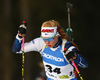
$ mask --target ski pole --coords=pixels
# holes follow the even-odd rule
[[[72,34],[71,36],[72,33],[70,21],[70,13],[73,5],[71,3],[67,2],[67,6],[68,18],[68,28],[66,30],[68,33],[69,39],[72,40]]]
[[[77,72],[81,80],[83,80],[83,79],[76,65],[74,61],[72,61],[73,65],[74,65],[75,69]]]
[[[22,80],[24,80],[24,61],[25,57],[24,52],[24,47],[25,37],[23,35],[22,42]],[[23,25],[27,26],[26,25],[26,21],[23,21]]]
[[[71,41],[73,41],[73,37],[72,36],[73,32],[71,28],[70,21],[70,12],[72,8],[73,4],[72,4],[68,2],[67,1],[67,6],[68,18],[68,29],[67,27],[66,31]],[[83,79],[76,65],[74,61],[74,60],[73,58],[72,63],[73,65],[81,80],[83,80]]]

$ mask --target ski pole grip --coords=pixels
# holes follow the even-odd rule
[[[65,4],[67,4],[67,8],[72,8],[73,6],[74,5],[68,2]]]
[[[69,14],[72,9],[73,5],[74,4],[72,4],[68,2],[66,3],[67,7],[67,11]]]
[[[27,25],[26,21],[23,21],[23,23],[26,27]]]

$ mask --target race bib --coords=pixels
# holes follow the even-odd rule
[[[46,75],[47,77],[55,80],[69,80],[74,78],[75,77],[74,73],[74,69],[73,69],[72,65],[69,64],[65,66],[57,66],[50,64],[49,64],[45,62],[44,63]]]

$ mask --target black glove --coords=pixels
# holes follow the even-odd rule
[[[72,59],[76,57],[76,53],[73,51],[71,51],[66,55],[68,59]]]
[[[25,36],[26,32],[26,26],[22,24],[23,25],[20,25],[18,30],[18,34],[24,34]]]

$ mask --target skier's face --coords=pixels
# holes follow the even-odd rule
[[[46,45],[51,48],[58,42],[58,37],[60,36],[55,36],[51,42],[47,41],[45,41]]]

